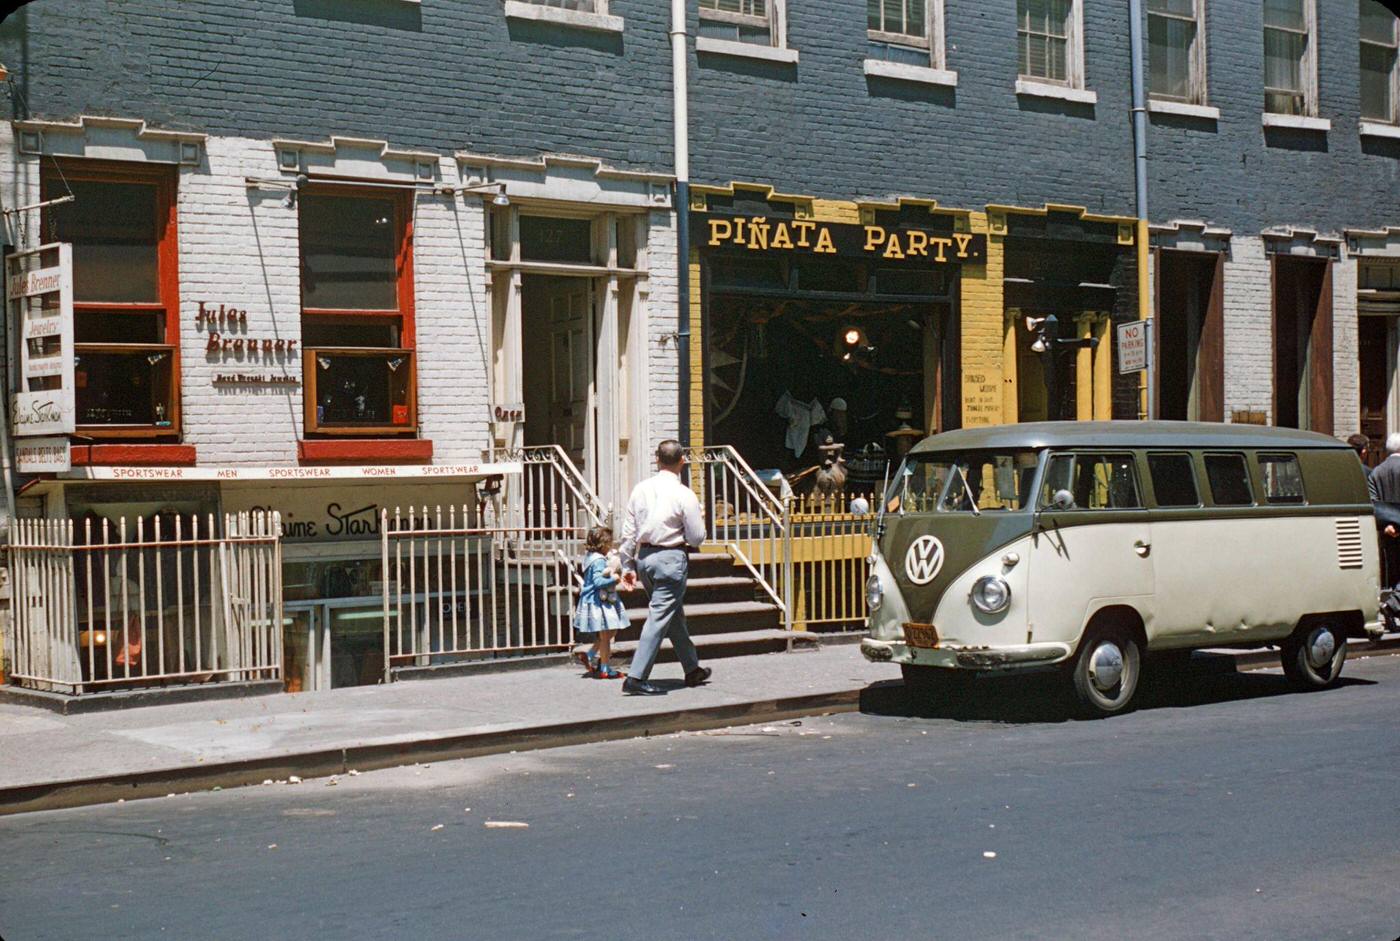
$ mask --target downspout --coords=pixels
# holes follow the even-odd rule
[[[672,0],[670,33],[673,63],[673,118],[677,239],[678,291],[678,326],[676,341],[679,362],[678,375],[678,441],[686,448],[690,448],[690,341],[690,279],[688,96],[688,53],[686,23],[686,0]]]
[[[1148,273],[1147,118],[1144,73],[1143,10],[1142,0],[1129,0],[1133,134],[1135,165],[1135,195],[1136,233],[1134,241],[1136,249],[1138,314],[1146,326],[1145,415],[1149,420],[1156,418],[1156,342]]]

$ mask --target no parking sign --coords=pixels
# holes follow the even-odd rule
[[[1147,370],[1148,358],[1148,337],[1150,321],[1139,320],[1117,324],[1117,340],[1119,372],[1125,374]]]

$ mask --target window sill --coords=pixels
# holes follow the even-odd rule
[[[957,87],[957,72],[948,70],[877,59],[867,58],[864,62],[864,72],[866,76],[948,87]]]
[[[1182,117],[1198,118],[1203,120],[1218,121],[1221,113],[1217,107],[1165,100],[1149,99],[1147,108],[1150,112]]]
[[[799,60],[798,50],[788,48],[781,48],[737,41],[715,39],[710,37],[696,37],[696,53],[701,53],[754,59],[783,64],[796,64]]]
[[[1018,77],[1015,87],[1016,94],[1063,100],[1078,104],[1095,105],[1097,101],[1097,94],[1090,90],[1043,82]]]
[[[509,19],[548,23],[596,32],[611,33],[621,33],[625,30],[623,17],[546,6],[526,0],[506,0],[504,7],[505,16]]]
[[[1306,116],[1277,114],[1266,112],[1261,115],[1263,127],[1269,127],[1322,132],[1327,132],[1331,130],[1331,123],[1329,119]]]
[[[1359,130],[1360,136],[1394,139],[1400,139],[1400,125],[1399,125],[1364,120],[1360,122]]]
[[[197,462],[197,453],[195,445],[177,444],[135,444],[116,443],[112,444],[72,444],[70,449],[72,466],[195,466]]]
[[[431,461],[433,454],[433,443],[429,439],[365,438],[361,439],[306,439],[298,442],[298,460],[302,463],[378,464],[390,463],[422,463]]]

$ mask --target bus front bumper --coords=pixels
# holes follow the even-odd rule
[[[1048,665],[1067,659],[1073,653],[1069,645],[1056,642],[1022,645],[996,646],[974,646],[940,645],[934,648],[915,647],[904,643],[867,638],[862,640],[860,647],[862,655],[872,662],[887,662],[979,671],[1000,671]]]

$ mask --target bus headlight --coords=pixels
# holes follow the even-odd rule
[[[971,591],[971,600],[979,610],[987,614],[997,614],[1007,610],[1011,599],[1011,591],[1007,582],[999,576],[987,575],[977,580]]]
[[[883,587],[878,574],[871,574],[866,583],[866,597],[868,610],[872,613],[878,611],[883,602]]]

